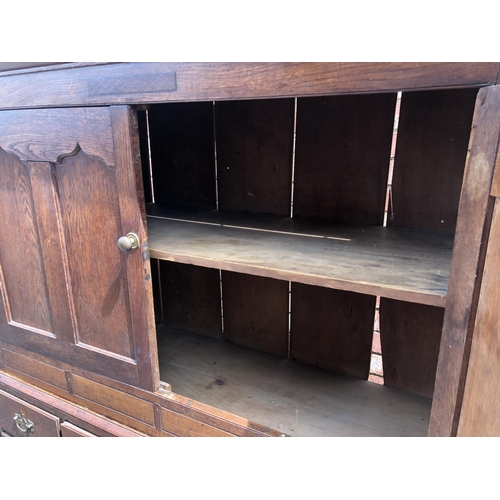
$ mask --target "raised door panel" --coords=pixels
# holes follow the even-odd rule
[[[110,108],[0,112],[0,216],[4,222],[5,230],[0,242],[0,287],[4,307],[0,307],[0,339],[146,389],[156,389],[159,382],[158,375],[149,260],[141,185],[140,158],[135,117],[129,107]],[[131,231],[138,233],[142,247],[129,253],[121,253],[116,240]]]

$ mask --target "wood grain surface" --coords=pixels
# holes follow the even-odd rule
[[[155,200],[160,203],[190,207],[216,208],[216,194],[213,105],[210,101],[202,103],[187,103],[152,106],[148,113],[149,117],[151,152]]]
[[[369,376],[376,297],[296,283],[292,283],[292,295],[290,347],[290,355],[292,359],[338,373],[366,380]]]
[[[292,176],[292,162],[294,123],[294,99],[278,99],[274,100],[233,101],[216,103],[215,108],[219,210],[242,211],[286,215],[290,214]]]
[[[382,225],[387,184],[396,99],[396,94],[319,97],[298,99],[297,110],[297,129],[293,217],[312,217],[331,220],[342,223]]]
[[[334,226],[285,218],[243,217],[212,212],[207,215],[192,213],[181,219],[179,211],[174,211],[178,217],[169,219],[148,217],[148,229],[152,257],[162,259],[310,284],[440,306],[444,305],[447,292],[448,273],[453,236],[443,233],[431,233],[370,226]],[[201,223],[190,222],[189,218]]]
[[[387,222],[388,226],[437,231],[455,231],[459,200],[476,96],[478,89],[462,89],[425,92],[407,92],[402,95],[392,187],[392,197]]]
[[[165,261],[160,261],[161,285],[163,304],[163,324],[214,338],[222,339],[222,324],[219,270],[211,269]]]
[[[190,100],[194,101],[304,96],[367,92],[396,91],[411,89],[442,88],[491,85],[496,83],[499,69],[499,63],[280,63],[129,63],[94,65],[87,67],[71,67],[67,69],[49,68],[42,71],[27,71],[16,74],[0,76],[0,108],[45,107],[49,106],[129,104]],[[99,79],[127,78],[129,85],[107,95],[88,92]],[[170,85],[164,90],[152,87],[158,78]],[[173,91],[173,72],[176,86]]]
[[[458,436],[500,436],[500,292],[500,201],[497,197],[495,201],[495,206],[479,301],[471,349],[463,400],[458,429]]]
[[[449,294],[444,319],[429,432],[430,436],[447,436],[456,434],[474,326],[490,223],[493,207],[490,192],[491,183],[497,152],[500,130],[500,87],[496,86],[480,90],[477,97],[471,137],[458,213],[454,252],[450,269]]]
[[[0,116],[0,147],[6,151],[16,154],[22,161],[46,161],[55,163],[64,155],[72,154],[76,150],[78,145],[88,154],[100,157],[109,165],[114,165],[115,159],[109,108],[74,108],[68,109],[34,110],[1,111]]]
[[[380,302],[380,334],[382,353],[384,385],[401,389],[430,398],[433,394],[443,321],[444,309],[440,308],[382,298]]]
[[[289,282],[244,274],[222,271],[222,281],[224,316],[224,337],[229,342],[263,352],[283,357],[288,359],[288,323],[289,301]]]

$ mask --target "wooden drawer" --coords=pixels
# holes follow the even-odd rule
[[[68,422],[62,422],[60,426],[61,428],[61,437],[97,437],[96,435],[89,432],[75,425]]]
[[[23,401],[5,392],[0,391],[0,430],[3,435],[18,437],[36,436],[41,437],[60,437],[59,421],[58,418]],[[16,414],[30,421],[33,425],[34,432],[24,432],[19,428],[18,423],[14,419]]]

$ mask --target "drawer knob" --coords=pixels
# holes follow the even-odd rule
[[[121,251],[125,252],[129,252],[139,247],[139,238],[136,233],[130,232],[125,236],[123,236],[118,239],[118,247]]]
[[[35,431],[34,425],[33,422],[28,419],[24,417],[24,411],[21,411],[21,414],[16,413],[13,418],[16,423],[16,425],[18,429],[27,434],[34,433]]]

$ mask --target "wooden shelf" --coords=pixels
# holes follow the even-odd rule
[[[160,374],[162,380],[171,384],[173,392],[238,415],[291,436],[426,436],[431,404],[431,399],[369,382],[339,375],[320,369],[187,332],[158,326]]]
[[[211,211],[200,212],[168,208],[164,206],[148,205],[148,229],[151,257],[183,263],[286,280],[441,307],[445,307],[454,234],[439,232],[429,232],[371,226],[340,226],[327,223],[281,217]]]

